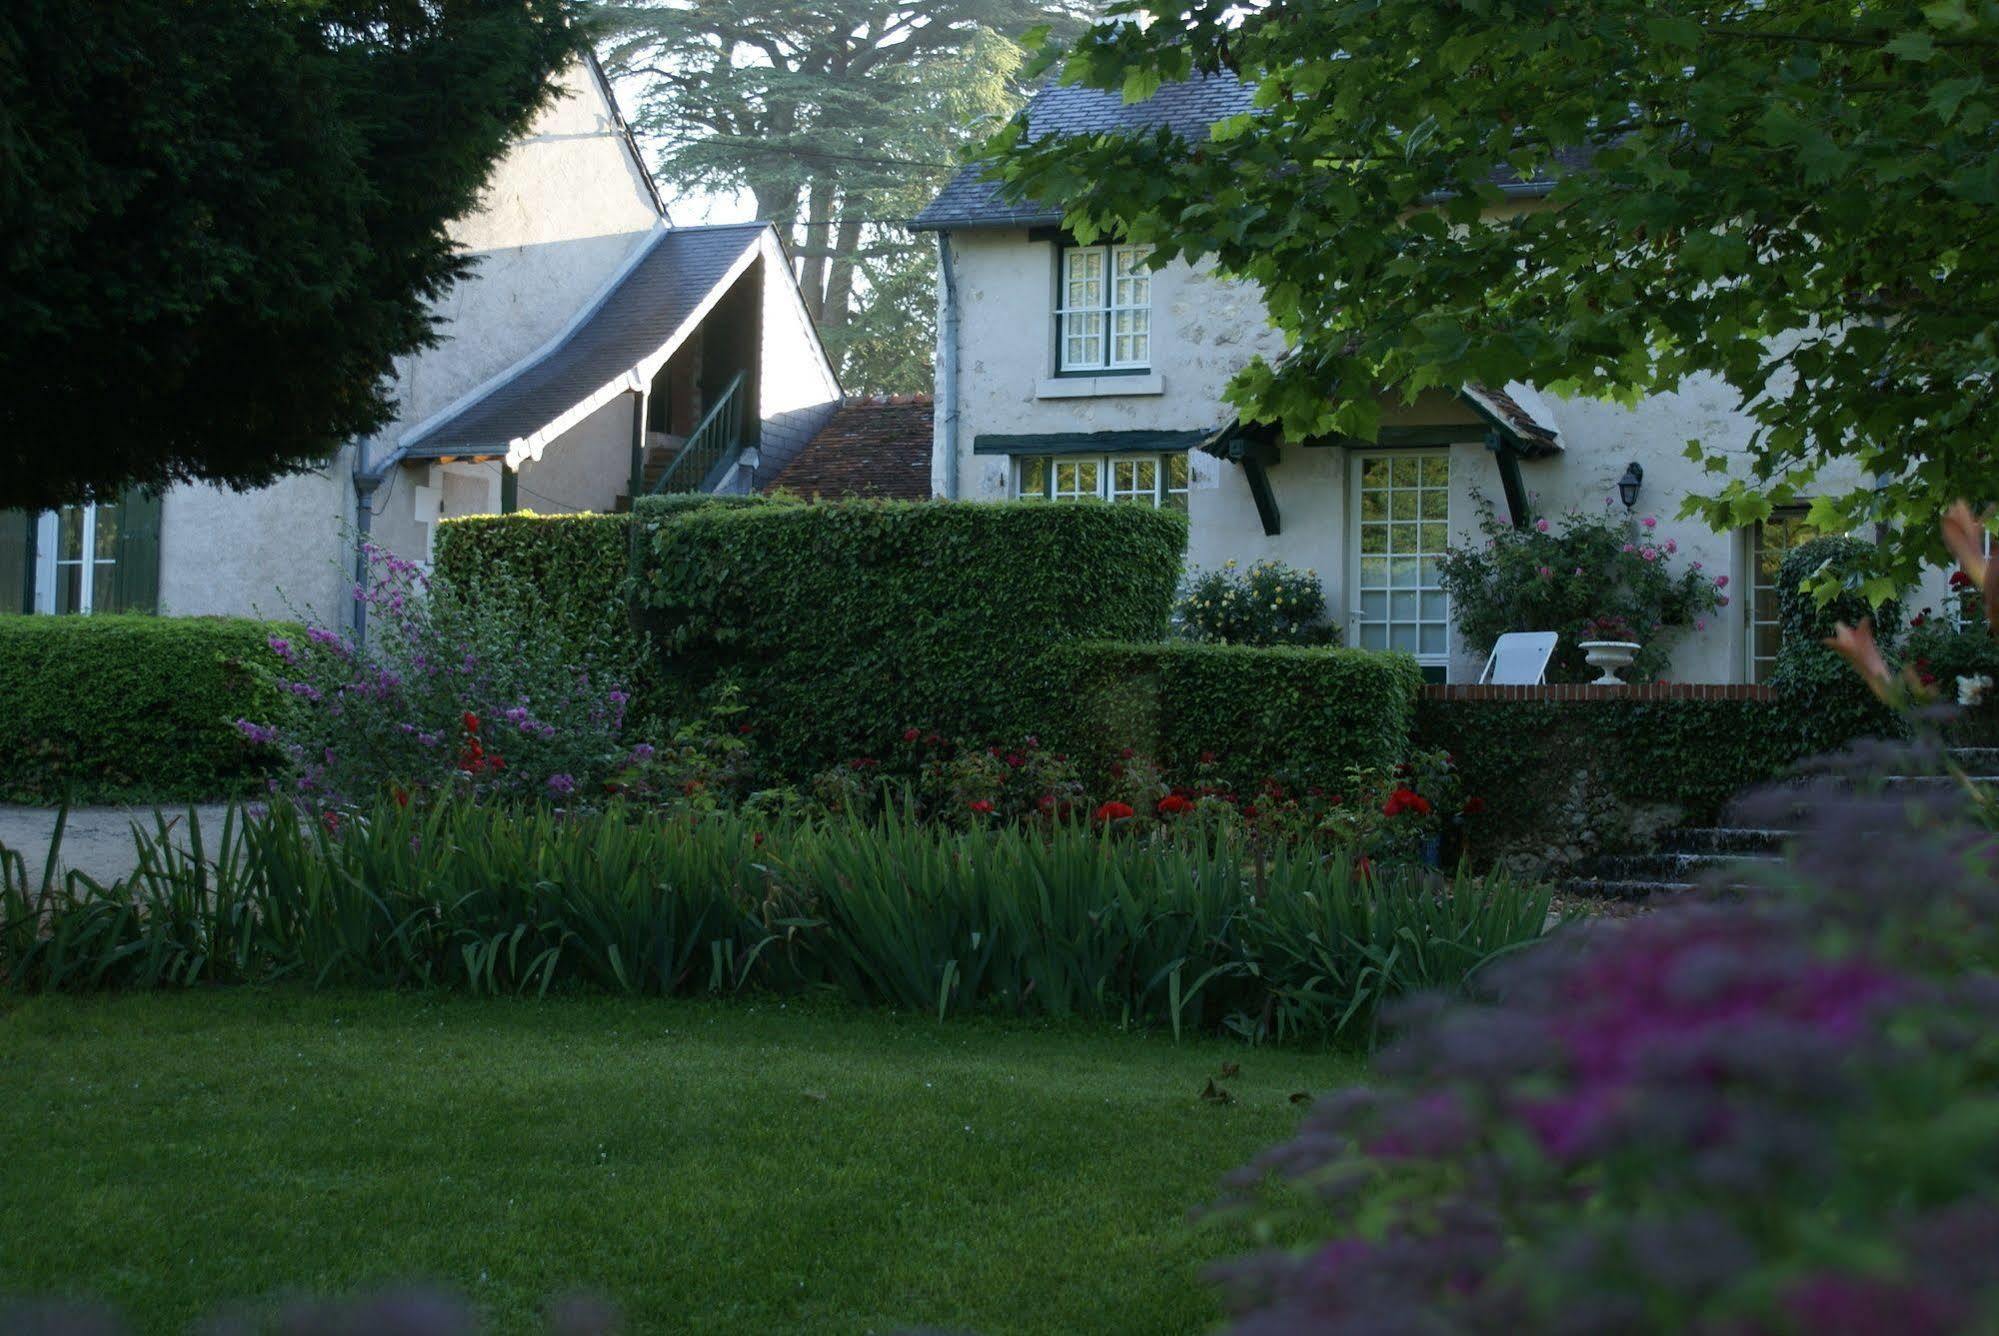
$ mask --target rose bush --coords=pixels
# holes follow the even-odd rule
[[[1174,625],[1182,636],[1198,642],[1251,646],[1332,645],[1340,643],[1339,625],[1327,620],[1323,589],[1317,574],[1272,561],[1257,561],[1244,572],[1233,559],[1217,569],[1191,571],[1174,611]]]
[[[1452,617],[1468,645],[1483,654],[1506,632],[1553,631],[1561,636],[1547,676],[1553,682],[1587,681],[1597,674],[1586,665],[1580,643],[1590,640],[1630,640],[1641,644],[1627,680],[1655,679],[1668,663],[1672,641],[1689,630],[1706,630],[1706,616],[1729,602],[1726,576],[1708,577],[1695,562],[1677,570],[1678,544],[1651,515],[1629,521],[1607,507],[1601,515],[1572,510],[1556,519],[1541,518],[1523,530],[1497,518],[1489,498],[1478,496],[1480,542],[1451,549],[1441,561],[1441,583],[1451,599]]]

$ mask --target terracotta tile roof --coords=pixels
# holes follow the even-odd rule
[[[804,496],[831,499],[859,496],[923,501],[930,498],[933,404],[930,394],[901,396],[883,396],[846,402],[782,472],[762,486],[765,491],[782,488]]]

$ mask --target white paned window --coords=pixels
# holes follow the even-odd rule
[[[1143,263],[1150,247],[1109,245],[1063,248],[1057,312],[1057,371],[1067,374],[1146,370],[1151,364],[1151,275]]]
[[[1149,505],[1185,511],[1187,504],[1189,461],[1185,452],[1017,457],[1014,466],[1014,495],[1020,499],[1093,500]]]
[[[115,505],[69,505],[41,516],[38,537],[42,572],[35,599],[36,610],[61,614],[82,613],[113,607],[119,514]]]
[[[1352,499],[1353,643],[1363,648],[1401,650],[1430,665],[1447,665],[1450,651],[1450,605],[1442,587],[1441,566],[1448,549],[1449,454],[1406,451],[1389,454],[1359,455],[1353,461]]]

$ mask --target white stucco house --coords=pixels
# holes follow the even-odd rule
[[[1730,605],[1676,645],[1669,675],[1678,682],[1753,683],[1772,666],[1777,646],[1776,563],[1803,530],[1802,512],[1783,513],[1749,531],[1717,533],[1674,517],[1687,490],[1715,483],[1683,454],[1688,439],[1739,453],[1753,431],[1725,384],[1697,380],[1628,408],[1596,400],[1561,399],[1523,385],[1476,387],[1386,405],[1379,441],[1294,443],[1239,428],[1220,394],[1233,374],[1257,355],[1283,351],[1255,288],[1179,261],[1148,272],[1137,249],[1115,243],[1081,246],[1061,229],[1059,209],[1009,200],[973,166],[955,177],[915,222],[938,243],[940,309],[932,469],[934,493],[963,498],[1094,497],[1184,508],[1190,519],[1190,563],[1206,566],[1271,558],[1318,573],[1349,644],[1409,650],[1435,680],[1476,681],[1483,655],[1459,638],[1437,576],[1437,556],[1472,533],[1479,494],[1516,523],[1576,506],[1601,509],[1634,464],[1642,475],[1635,515],[1653,515],[1676,536],[1682,558],[1729,579]],[[1126,106],[1118,92],[1050,84],[1026,109],[1035,135],[1171,131],[1198,143],[1214,121],[1249,110],[1249,90],[1226,73],[1165,86],[1145,102]],[[1503,188],[1521,202],[1546,194],[1550,184],[1512,181]]]
[[[38,514],[0,513],[0,611],[274,615],[297,612],[334,624],[349,619],[357,531],[401,555],[424,561],[439,519],[520,508],[544,513],[616,509],[637,489],[742,491],[781,470],[840,405],[840,390],[799,294],[775,230],[769,224],[673,227],[598,64],[587,57],[565,73],[559,97],[497,163],[478,210],[452,227],[476,266],[438,305],[443,342],[394,367],[400,418],[372,440],[352,442],[324,467],[248,493],[197,485]]]

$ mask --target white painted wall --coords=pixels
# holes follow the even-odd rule
[[[400,416],[369,447],[378,454],[407,430],[543,345],[597,292],[660,221],[639,167],[628,151],[609,100],[587,66],[579,63],[564,75],[561,94],[496,166],[479,209],[450,229],[474,258],[474,272],[437,302],[442,344],[395,364]],[[170,613],[263,615],[285,612],[287,600],[296,610],[330,622],[346,619],[351,555],[341,529],[354,518],[351,447],[324,470],[241,495],[206,486],[175,487],[164,499],[162,518],[162,610]],[[407,556],[426,558],[436,515],[470,505],[497,509],[497,472],[453,465],[395,471],[375,495],[376,541]]]
[[[1271,356],[1282,346],[1254,289],[1176,262],[1153,276],[1153,377],[1098,381],[1113,394],[1096,397],[1052,397],[1053,335],[1054,247],[1017,231],[987,230],[951,234],[961,304],[960,351],[959,495],[971,499],[998,499],[1008,494],[1007,460],[972,453],[978,435],[1143,429],[1181,430],[1214,427],[1234,415],[1219,397],[1229,378],[1258,352]],[[1646,476],[1636,515],[1658,519],[1656,534],[1675,537],[1681,562],[1699,561],[1708,576],[1727,575],[1729,603],[1702,632],[1688,632],[1678,641],[1668,676],[1683,681],[1746,681],[1749,571],[1747,536],[1674,519],[1686,494],[1713,489],[1718,479],[1683,457],[1688,439],[1734,453],[1745,468],[1752,423],[1736,410],[1734,393],[1718,381],[1701,379],[1628,409],[1605,401],[1540,398],[1565,448],[1560,457],[1521,466],[1537,514],[1555,516],[1572,507],[1601,510],[1629,462],[1641,462]],[[1280,535],[1265,536],[1240,467],[1193,454],[1189,564],[1206,566],[1270,558],[1318,572],[1335,616],[1348,611],[1348,451],[1286,445],[1270,475],[1283,526]],[[1452,490],[1449,521],[1454,541],[1471,541],[1478,491],[1505,511],[1495,459],[1480,445],[1451,447]],[[1466,411],[1447,398],[1390,408],[1390,421],[1466,421]],[[932,480],[941,491],[945,477],[942,427],[950,387],[940,384]],[[1475,680],[1483,658],[1454,642],[1451,680]],[[1827,472],[1827,486],[1843,488],[1856,475]],[[1916,601],[1937,601],[1937,590],[1926,588]]]

